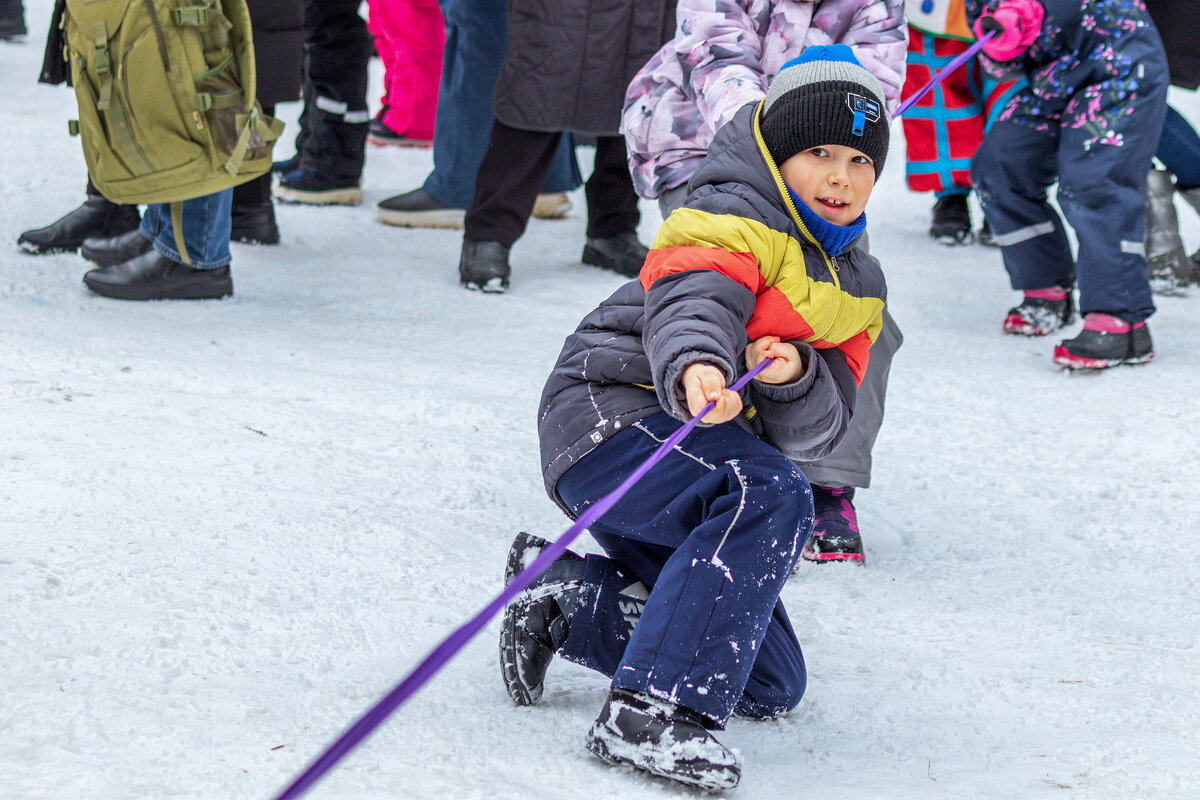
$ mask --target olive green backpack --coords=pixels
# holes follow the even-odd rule
[[[79,121],[72,121],[72,133],[79,133],[92,183],[110,200],[120,203],[175,203],[226,189],[256,178],[270,170],[273,144],[284,128],[282,123],[263,114],[255,96],[256,77],[250,19],[245,0],[68,0],[64,24],[67,57],[78,103]]]

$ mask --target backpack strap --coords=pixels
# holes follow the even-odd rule
[[[94,27],[94,55],[93,62],[100,80],[99,97],[97,104],[97,108],[102,111],[107,111],[111,105],[112,95],[112,85],[111,62],[108,44],[108,34],[106,25],[104,21],[97,21]]]
[[[183,232],[183,220],[182,216],[183,206],[182,200],[170,204],[172,226],[176,248],[182,259],[184,264],[189,265],[192,263],[186,247]]]

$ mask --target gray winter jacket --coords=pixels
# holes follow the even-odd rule
[[[665,411],[681,421],[691,418],[679,379],[688,365],[698,362],[711,363],[724,371],[727,385],[745,372],[744,349],[751,339],[747,329],[762,297],[771,294],[773,287],[761,285],[755,290],[716,269],[699,266],[652,277],[654,250],[640,279],[625,284],[586,317],[565,343],[541,396],[538,425],[544,482],[548,494],[561,505],[555,487],[561,474],[607,439],[641,419]],[[709,156],[691,184],[688,208],[715,212],[714,225],[746,218],[798,243],[802,256],[777,269],[805,273],[817,282],[827,263],[836,263],[842,291],[866,298],[880,310],[885,287],[877,262],[857,249],[832,260],[807,232],[794,226],[795,214],[783,194],[777,169],[757,149],[749,112],[719,132]],[[826,341],[816,348],[802,340],[788,337],[806,363],[806,372],[792,384],[774,385],[753,381],[741,391],[746,412],[737,422],[797,461],[813,461],[830,453],[842,438],[853,411],[857,383],[844,351]],[[851,307],[855,298],[846,295],[837,305]],[[766,266],[771,256],[763,253],[759,263]],[[768,329],[755,331],[755,337],[773,333]],[[704,262],[721,260],[719,254]]]

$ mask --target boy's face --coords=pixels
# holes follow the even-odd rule
[[[802,151],[785,160],[779,167],[785,182],[808,207],[826,221],[842,226],[852,224],[864,211],[876,180],[873,161],[861,151],[842,145],[828,144]]]

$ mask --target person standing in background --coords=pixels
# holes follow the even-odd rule
[[[368,8],[368,28],[374,37],[376,49],[384,65],[384,90],[380,110],[368,125],[368,140],[370,144],[427,147],[432,145],[446,27],[437,0],[370,0]]]

